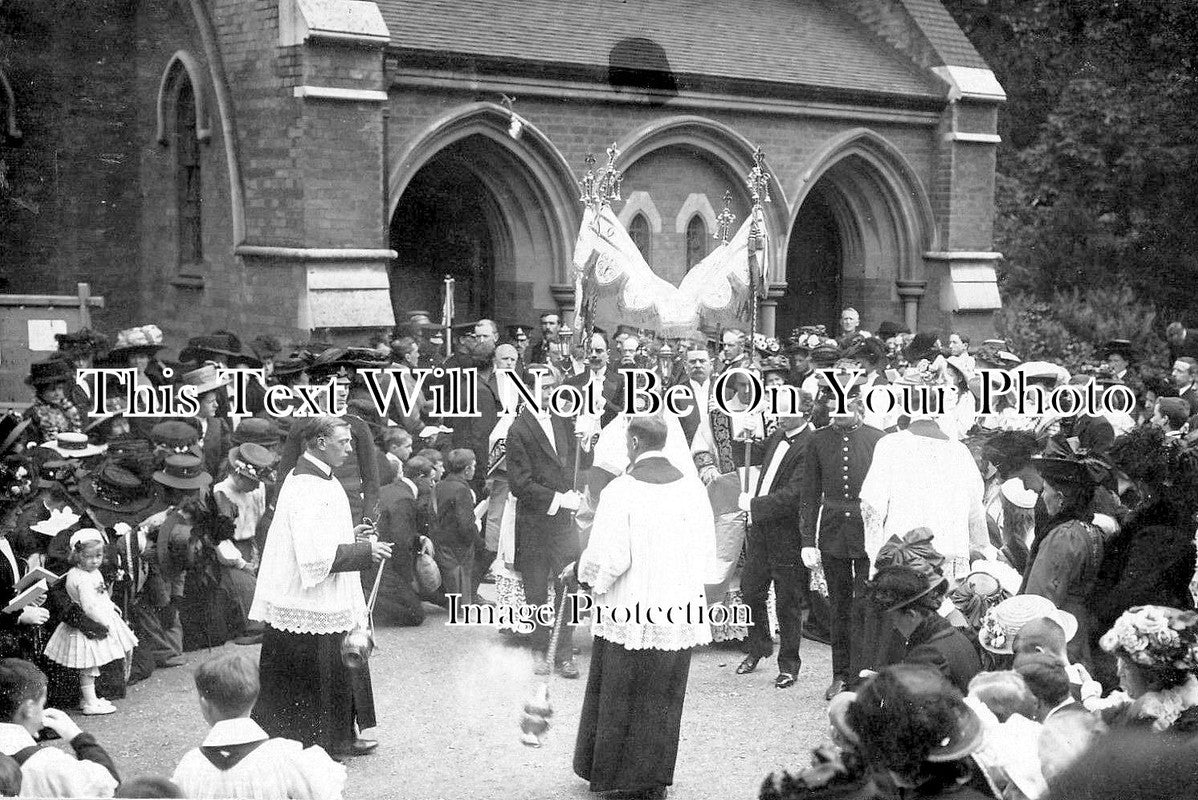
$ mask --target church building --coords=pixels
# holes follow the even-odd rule
[[[305,341],[313,329],[354,333],[389,326],[417,307],[439,315],[443,279],[455,278],[457,322],[487,316],[502,324],[535,322],[541,311],[573,312],[572,252],[583,211],[578,184],[589,152],[603,164],[613,142],[624,180],[615,211],[657,275],[675,283],[716,245],[717,218],[726,205],[742,221],[751,209],[745,178],[760,147],[774,178],[766,211],[768,275],[759,329],[782,335],[801,323],[835,326],[841,307],[855,306],[868,330],[885,320],[984,335],[999,304],[992,239],[997,114],[1005,96],[995,77],[938,0],[572,0],[7,0],[0,8],[0,293],[72,293],[79,280],[106,299],[97,323],[105,330],[153,322],[177,345],[187,336],[221,328]]]

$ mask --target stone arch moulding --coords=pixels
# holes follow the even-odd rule
[[[15,94],[5,72],[0,68],[0,101],[3,105],[3,135],[8,138],[15,139],[22,139],[22,133],[17,124]]]
[[[543,195],[546,213],[553,239],[549,244],[553,257],[551,282],[572,282],[571,263],[575,236],[581,222],[575,176],[561,153],[541,131],[527,119],[522,117],[523,127],[518,138],[508,134],[512,116],[507,109],[495,103],[479,102],[459,107],[431,121],[412,139],[410,144],[394,156],[388,168],[388,220],[394,216],[403,192],[419,170],[446,147],[470,136],[480,135],[510,153],[527,171],[531,180]]]
[[[718,228],[718,221],[717,216],[707,196],[702,193],[691,193],[687,197],[675,220],[675,233],[685,234],[692,217],[696,215],[700,216],[703,220],[709,233],[714,233]]]
[[[754,144],[732,128],[708,118],[696,115],[680,115],[651,122],[629,133],[616,144],[621,153],[616,163],[619,169],[626,170],[644,156],[668,146],[686,146],[703,152],[737,178],[736,187],[743,194],[743,183],[753,165]],[[770,188],[772,202],[764,205],[766,234],[768,245],[768,283],[785,282],[786,263],[786,247],[790,221],[785,191],[776,178]],[[739,226],[748,215],[749,208],[736,209]],[[709,232],[715,232],[716,226],[709,220]]]
[[[897,264],[895,279],[901,281],[922,280],[924,275],[923,252],[938,249],[939,236],[930,200],[918,175],[904,155],[891,143],[874,131],[859,127],[834,137],[821,148],[800,176],[793,192],[794,200],[787,229],[789,234],[808,195],[821,178],[842,161],[855,155],[868,165],[875,183],[884,194],[883,200],[893,211],[904,249]]]
[[[631,193],[627,199],[622,210],[618,213],[618,219],[626,229],[638,213],[643,215],[649,223],[651,232],[656,235],[662,233],[662,220],[660,214],[648,192],[639,190]]]
[[[190,53],[180,50],[175,53],[168,62],[160,78],[156,109],[156,142],[165,145],[169,143],[170,127],[168,120],[169,98],[177,84],[177,77],[181,72],[186,74],[192,86],[195,106],[196,126],[196,140],[205,143],[211,142],[211,129],[208,114],[206,85],[202,78],[202,72],[198,64]]]

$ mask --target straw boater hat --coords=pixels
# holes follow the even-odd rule
[[[115,342],[108,355],[108,361],[115,363],[136,354],[144,354],[152,357],[163,345],[163,333],[156,325],[146,325],[123,330],[118,332]]]
[[[983,648],[995,654],[1008,654],[1012,652],[1014,639],[1026,624],[1034,619],[1047,618],[1057,623],[1064,630],[1066,641],[1072,640],[1078,630],[1078,622],[1075,616],[1069,612],[1058,609],[1051,600],[1035,594],[1019,594],[1000,602],[987,612],[978,633],[978,639]]]
[[[75,378],[75,369],[69,362],[59,357],[55,357],[39,362],[35,362],[30,365],[30,372],[24,382],[37,390],[58,384],[68,384],[73,382]]]
[[[188,454],[174,454],[166,457],[163,469],[153,473],[153,480],[167,487],[188,490],[205,489],[211,482],[211,476],[203,469],[201,457]]]
[[[194,386],[196,397],[198,397],[206,392],[211,392],[228,385],[230,380],[228,375],[221,375],[220,370],[211,364],[206,364],[201,367],[184,373],[180,383],[184,386]]]
[[[51,449],[64,458],[78,459],[86,458],[104,453],[107,448],[103,445],[94,445],[90,443],[86,434],[79,432],[64,432],[57,435],[55,441],[43,443],[41,447]]]
[[[273,465],[278,460],[276,455],[260,445],[252,443],[247,443],[233,447],[228,454],[228,460],[233,473],[255,481],[266,483],[273,483],[275,479]]]

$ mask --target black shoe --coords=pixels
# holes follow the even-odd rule
[[[829,701],[838,694],[845,691],[846,686],[844,678],[834,677],[825,694],[825,700]]]
[[[775,678],[775,687],[781,689],[789,688],[795,684],[797,680],[797,676],[793,674],[782,672]]]
[[[351,756],[363,756],[372,753],[378,746],[378,741],[371,739],[357,738],[349,745],[338,748],[334,751],[334,756],[350,757]]]
[[[758,663],[761,659],[761,657],[748,655],[736,669],[736,674],[742,675],[751,673],[756,670]]]

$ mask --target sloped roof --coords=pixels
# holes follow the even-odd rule
[[[957,24],[940,0],[901,0],[912,18],[947,65],[984,69],[990,69]]]
[[[391,33],[392,45],[414,62],[436,62],[448,67],[485,64],[560,65],[594,71],[616,66],[653,70],[659,65],[677,75],[726,79],[740,83],[782,84],[832,91],[944,99],[945,86],[827,0],[752,0],[751,8],[726,0],[449,0],[376,0]]]

